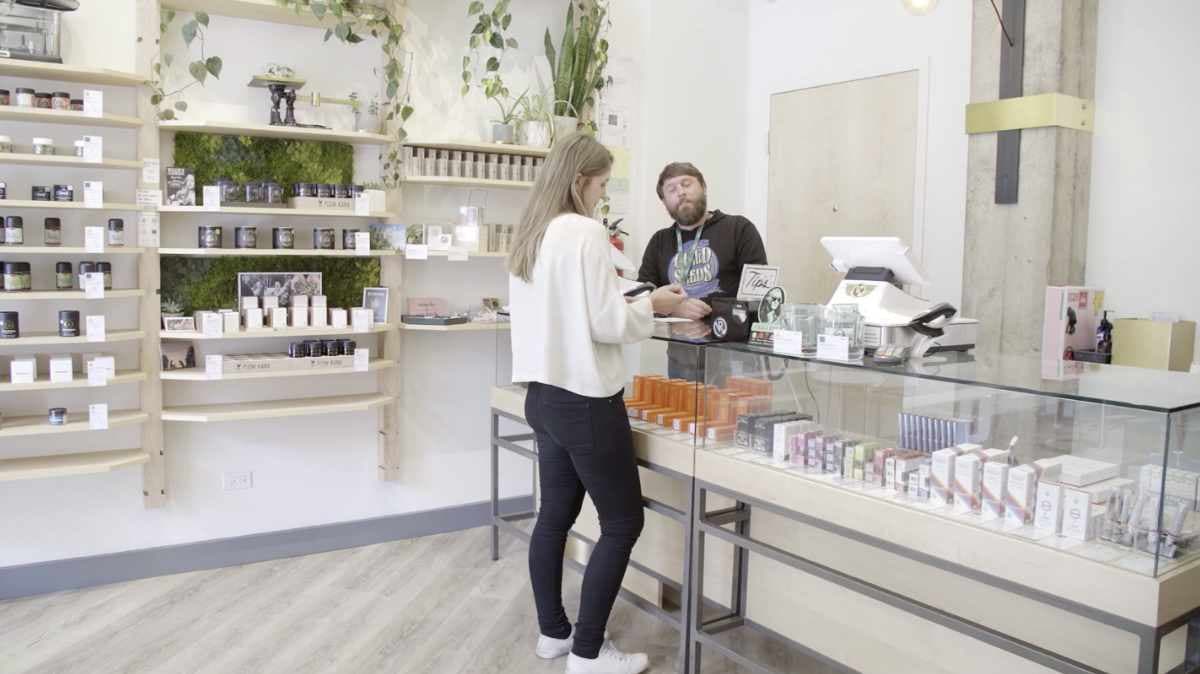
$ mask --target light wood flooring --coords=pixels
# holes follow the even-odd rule
[[[0,673],[89,673],[359,672],[536,674],[564,672],[566,659],[545,662],[532,655],[537,629],[523,543],[502,534],[502,560],[489,560],[489,528],[480,529],[220,569],[172,575],[0,603]],[[618,600],[609,628],[620,648],[650,653],[653,673],[676,670],[677,632],[626,602]],[[578,602],[579,574],[566,572],[563,583],[568,614],[574,616]],[[705,654],[705,674],[726,674],[740,671],[714,654]]]

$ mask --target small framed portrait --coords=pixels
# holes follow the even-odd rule
[[[322,274],[318,272],[239,272],[237,277],[239,306],[243,297],[259,297],[261,307],[263,298],[272,297],[278,298],[278,307],[291,307],[291,297],[299,295],[323,295]]]
[[[163,316],[164,328],[167,331],[195,331],[195,321],[193,316]]]
[[[374,316],[374,320],[376,324],[387,323],[388,317],[388,311],[389,289],[385,287],[368,287],[363,289],[363,294],[362,307],[372,309]]]
[[[161,343],[162,369],[167,370],[189,369],[196,367],[195,349],[192,343],[186,342],[165,341]]]

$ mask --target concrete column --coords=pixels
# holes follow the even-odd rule
[[[1009,206],[995,204],[996,134],[972,135],[968,145],[968,180],[964,256],[963,315],[981,320],[978,352],[1035,355],[1040,351],[1045,286],[1083,284],[1086,256],[1092,134],[1058,127],[1024,130],[1021,135],[1019,202]],[[1056,92],[1094,100],[1097,16],[1097,0],[1029,0],[1026,8],[1024,76],[1024,96]],[[974,0],[971,102],[984,102],[998,99],[1002,33],[990,0]]]

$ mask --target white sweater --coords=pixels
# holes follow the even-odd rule
[[[595,220],[574,214],[563,214],[551,221],[541,244],[529,283],[509,275],[513,382],[538,382],[562,388],[587,397],[608,397],[617,394],[625,384],[625,368],[621,345],[649,339],[654,327],[652,307],[648,297],[629,304],[623,296],[609,252],[610,245],[603,226]]]

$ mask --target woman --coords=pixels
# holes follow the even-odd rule
[[[630,428],[621,393],[626,374],[621,345],[646,340],[653,331],[653,313],[669,314],[684,297],[678,285],[655,290],[649,297],[634,301],[624,299],[610,256],[608,236],[603,225],[590,217],[605,191],[613,159],[607,150],[587,134],[573,134],[555,145],[540,173],[515,238],[509,261],[514,382],[530,382],[524,412],[537,437],[541,507],[530,545],[529,564],[540,630],[536,654],[547,659],[568,655],[567,674],[637,674],[648,666],[646,654],[624,654],[605,639],[605,627],[636,541],[644,525],[642,499]],[[599,513],[601,532],[583,579],[578,621],[573,631],[561,600],[562,564],[567,535],[580,510],[585,492],[589,494]]]

